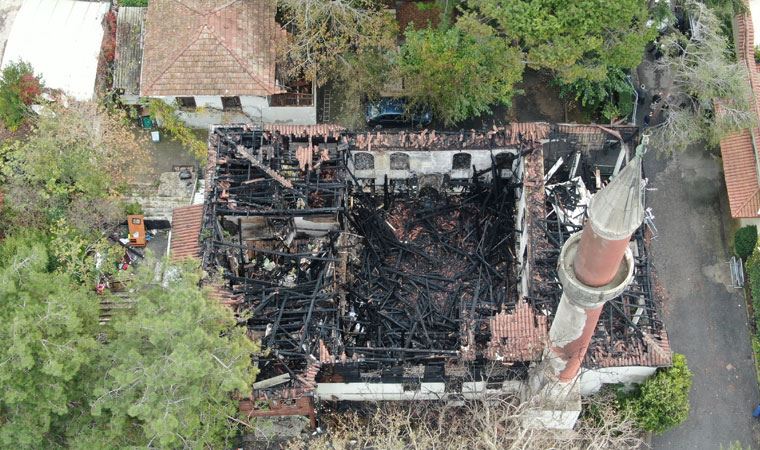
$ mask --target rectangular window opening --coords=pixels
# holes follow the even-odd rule
[[[230,97],[221,97],[222,104],[223,110],[227,111],[228,110],[241,110],[242,108],[241,101],[239,96],[234,96]]]
[[[178,104],[180,108],[185,109],[196,109],[196,102],[194,97],[176,97],[177,104]]]

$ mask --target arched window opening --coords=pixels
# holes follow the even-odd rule
[[[372,154],[364,152],[360,152],[355,154],[354,155],[354,166],[356,170],[369,170],[374,169],[374,157]]]
[[[452,164],[452,170],[458,170],[469,169],[471,165],[471,155],[467,153],[458,153],[453,155]]]

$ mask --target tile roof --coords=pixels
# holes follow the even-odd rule
[[[264,124],[264,131],[281,133],[282,135],[307,136],[338,136],[340,133],[345,131],[345,128],[339,125],[333,124],[300,125],[285,124]]]
[[[735,133],[721,140],[720,144],[727,190],[732,218],[760,217],[760,185],[758,181],[757,163],[756,158],[755,136],[760,136],[760,129],[754,129]],[[752,19],[748,7],[745,13],[736,17],[735,24],[737,58],[748,66],[750,84],[755,100],[755,112],[760,118],[760,106],[758,96],[760,92],[760,80],[757,67],[754,61],[754,44]]]
[[[657,336],[644,333],[643,341],[635,340],[626,341],[620,340],[615,342],[614,348],[611,352],[601,345],[591,345],[584,360],[584,367],[593,368],[623,367],[628,366],[663,367],[670,366],[672,362],[672,354],[667,333],[663,328]]]
[[[265,96],[283,92],[276,84],[275,73],[275,44],[285,37],[285,32],[275,21],[275,3],[268,0],[228,0],[221,2],[214,0],[161,0],[149,2],[145,30],[141,83],[141,95],[146,96],[220,95],[225,96]]]
[[[536,314],[533,307],[527,304],[524,300],[520,300],[512,313],[500,312],[489,319],[491,336],[486,353],[486,357],[491,360],[506,361],[534,361],[539,360],[548,339],[548,316]]]
[[[202,223],[204,204],[182,207],[173,209],[171,236],[170,253],[170,257],[172,261],[177,261],[187,258],[199,258],[200,254],[200,244],[199,240]]]
[[[760,185],[758,185],[755,157],[755,150],[751,130],[744,130],[739,133],[735,133],[723,139],[720,144],[723,161],[723,166],[731,213],[733,218],[750,217],[756,217],[760,208]]]
[[[234,294],[227,288],[216,283],[209,284],[208,296],[210,299],[218,301],[219,303],[234,309],[235,306],[243,303],[243,294]]]
[[[117,19],[116,44],[113,77],[113,87],[119,89],[123,89],[125,94],[132,95],[139,95],[140,70],[143,52],[143,31],[146,12],[146,7],[119,7]]]

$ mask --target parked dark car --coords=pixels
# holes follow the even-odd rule
[[[367,103],[365,110],[365,114],[366,122],[369,127],[409,127],[426,126],[430,124],[432,120],[432,114],[428,111],[424,110],[407,113],[407,107],[405,99],[391,98],[383,98],[378,101]]]

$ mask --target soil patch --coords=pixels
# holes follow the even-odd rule
[[[433,28],[439,25],[441,17],[441,9],[432,1],[405,1],[396,7],[396,18],[399,25],[399,30],[403,33],[411,22],[415,30],[419,30],[429,27]]]
[[[513,105],[509,113],[510,120],[522,122],[538,121],[559,122],[585,122],[581,112],[572,102],[568,102],[561,98],[559,87],[552,83],[553,76],[546,72],[525,69],[522,82],[515,87],[523,92],[514,98]]]

